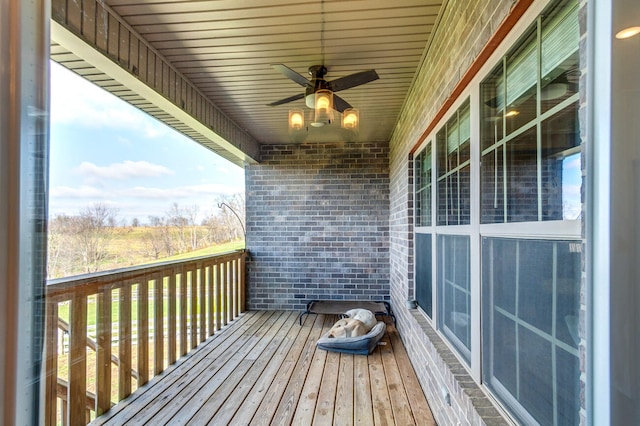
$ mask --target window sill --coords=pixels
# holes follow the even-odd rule
[[[433,397],[437,400],[432,408],[439,422],[448,419],[456,423],[475,425],[510,425],[514,424],[496,407],[493,401],[475,381],[468,372],[466,368],[434,329],[422,312],[418,309],[407,310],[410,316],[411,327],[418,326],[414,336],[421,341],[427,341],[425,345],[427,362],[428,374],[434,376],[428,388],[433,392],[428,396],[431,405]],[[446,399],[447,392],[450,398],[448,403]],[[461,419],[466,419],[466,423]]]

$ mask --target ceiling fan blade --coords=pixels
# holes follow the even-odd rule
[[[353,107],[346,101],[342,98],[337,95],[334,94],[333,97],[334,105],[334,109],[340,112],[341,113],[343,113],[345,109]]]
[[[267,106],[275,106],[287,103],[301,99],[305,97],[304,93],[301,93],[296,95],[286,98],[267,104]]]
[[[333,92],[336,92],[347,89],[357,86],[379,79],[379,77],[375,70],[369,70],[360,72],[336,79],[327,83],[329,87]]]
[[[282,64],[271,64],[272,67],[288,78],[302,86],[305,87],[310,84],[310,81],[302,75],[298,73],[286,66]]]

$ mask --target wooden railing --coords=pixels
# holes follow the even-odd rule
[[[134,388],[142,385],[231,321],[245,310],[245,264],[247,255],[244,250],[215,256],[143,266],[50,281],[47,286],[45,356],[45,425],[80,425],[109,410],[112,404],[129,396]]]

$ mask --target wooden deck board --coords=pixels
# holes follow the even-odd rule
[[[435,425],[426,400],[395,328],[389,324],[382,344],[369,357],[322,351],[316,348],[315,342],[337,319],[331,315],[306,316],[303,326],[298,326],[296,312],[248,312],[202,344],[186,357],[139,389],[104,415],[95,420],[95,424],[119,425],[126,424],[227,424],[334,424],[338,425],[405,424]]]

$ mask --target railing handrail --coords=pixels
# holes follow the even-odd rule
[[[231,259],[237,258],[240,253],[247,255],[246,249],[240,249],[217,254],[200,256],[192,258],[161,262],[150,264],[145,264],[122,268],[48,280],[46,287],[46,298],[57,298],[65,294],[71,295],[80,289],[84,292],[91,293],[97,290],[95,287],[101,287],[109,284],[125,282],[148,275],[166,270],[172,267],[184,267],[210,260],[223,261],[227,258]]]

